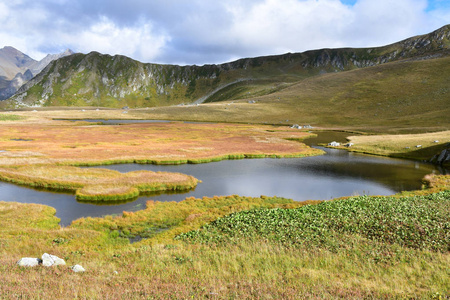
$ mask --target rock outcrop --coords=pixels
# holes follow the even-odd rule
[[[442,165],[450,165],[450,145],[448,145],[448,148],[444,149],[440,152],[441,153],[436,155],[429,161],[435,164]]]
[[[38,258],[23,257],[25,258],[21,258],[17,263],[19,266],[28,267],[34,267],[39,265],[42,264],[42,260]]]
[[[81,272],[85,272],[85,270],[82,266],[77,264],[78,265],[75,265],[71,267],[72,271],[74,271],[76,273]]]
[[[62,259],[56,256],[45,253],[42,256],[42,265],[47,267],[54,266],[62,265],[66,265],[65,261]]]
[[[62,259],[54,255],[48,254],[49,253],[44,253],[41,258],[37,258],[25,257],[20,259],[17,263],[18,266],[25,267],[31,267],[42,266],[47,267],[58,266],[62,266],[66,265],[66,262]],[[70,267],[71,270],[76,273],[81,272],[85,272],[86,270],[80,265],[76,264],[76,265]]]
[[[56,256],[48,254],[49,253],[44,253],[41,258],[28,258],[30,257],[21,258],[17,263],[19,266],[32,267],[40,265],[47,267],[62,265],[66,264],[64,260]]]

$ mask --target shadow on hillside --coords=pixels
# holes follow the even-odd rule
[[[413,159],[420,160],[428,162],[431,162],[434,157],[439,155],[442,151],[446,149],[450,149],[450,143],[443,143],[428,147],[418,147],[416,150],[412,151],[407,151],[399,153],[392,155],[394,157],[408,158]]]

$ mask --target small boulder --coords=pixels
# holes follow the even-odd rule
[[[85,272],[85,270],[82,266],[77,264],[78,265],[75,265],[71,267],[72,271],[77,272]]]
[[[37,266],[42,263],[42,260],[38,258],[23,257],[25,258],[21,258],[17,263],[19,266],[28,267],[32,267]]]
[[[62,259],[56,256],[45,253],[42,256],[42,265],[47,267],[61,265],[66,265],[65,261]]]

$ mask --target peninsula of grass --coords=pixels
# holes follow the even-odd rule
[[[197,185],[198,180],[191,176],[178,173],[143,171],[136,171],[125,173],[121,173],[117,171],[105,169],[85,169],[72,166],[63,166],[42,165],[38,166],[30,166],[0,167],[0,179],[6,181],[27,186],[75,192],[77,199],[81,201],[121,201],[137,197],[141,193],[145,193],[159,191],[173,191],[188,190],[193,188]]]
[[[433,158],[433,156],[438,155],[441,151],[450,147],[450,131],[445,131],[417,134],[379,135],[369,135],[349,136],[348,139],[353,145],[347,149],[350,151],[391,157],[411,159],[415,160],[428,161]]]

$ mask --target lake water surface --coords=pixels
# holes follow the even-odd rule
[[[103,205],[77,202],[74,195],[37,190],[0,181],[0,201],[13,201],[25,203],[37,203],[51,206],[57,209],[56,216],[60,218],[62,225],[68,225],[74,219],[90,216],[94,217],[144,209],[147,200],[167,201],[179,201],[192,196],[199,198],[234,194],[258,197],[262,195],[290,198],[297,201],[312,200],[326,200],[342,196],[361,195],[388,195],[405,190],[412,190],[421,188],[421,180],[426,174],[433,173],[439,174],[448,171],[440,169],[433,165],[406,160],[386,158],[352,153],[342,150],[324,149],[327,155],[303,158],[228,160],[203,164],[167,165],[150,165],[132,164],[110,165],[100,167],[126,172],[138,170],[177,172],[188,174],[202,180],[195,189],[184,193],[168,193],[147,195],[126,203]],[[316,144],[321,142],[342,141],[346,133],[321,133],[318,138],[306,140],[310,144]]]

